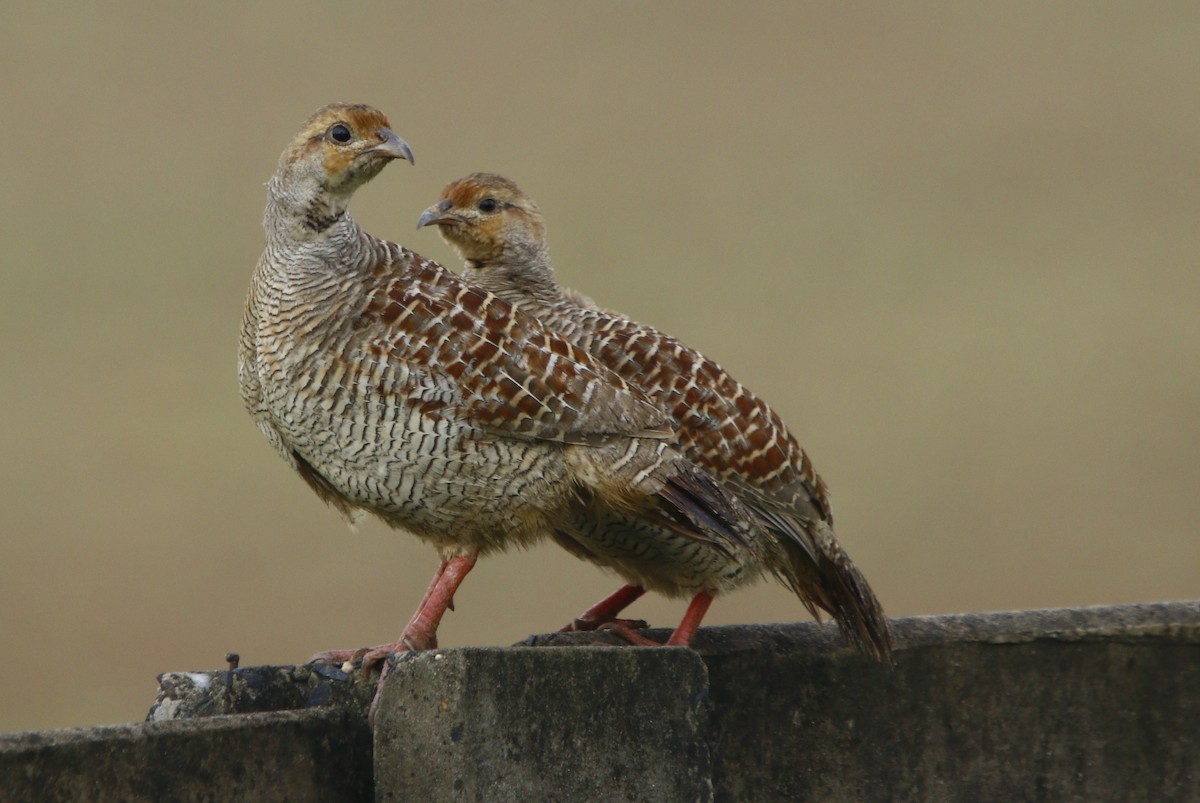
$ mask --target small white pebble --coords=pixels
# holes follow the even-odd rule
[[[354,670],[353,661],[348,660],[341,665],[341,669],[344,673],[348,674],[352,674]]]
[[[433,655],[433,660],[438,661],[442,660],[444,657],[443,653],[438,652]]]
[[[211,675],[204,673],[192,673],[184,673],[193,683],[198,689],[207,689],[211,682]]]

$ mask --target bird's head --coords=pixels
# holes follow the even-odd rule
[[[310,117],[280,158],[278,169],[271,183],[272,190],[295,207],[306,210],[318,210],[316,224],[323,218],[337,219],[355,190],[374,177],[391,161],[398,158],[413,162],[411,148],[392,131],[388,119],[382,112],[368,105],[336,103],[321,108]]]
[[[444,240],[458,251],[462,258],[469,263],[482,265],[498,261],[532,260],[545,251],[545,231],[543,218],[536,204],[515,183],[500,175],[488,173],[474,173],[446,185],[438,202],[423,212],[418,221],[418,227],[437,225]]]

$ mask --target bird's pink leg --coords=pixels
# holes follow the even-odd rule
[[[612,625],[603,625],[602,629],[613,631],[622,638],[637,646],[688,646],[713,600],[713,595],[708,592],[700,592],[693,598],[680,623],[664,645],[658,643],[618,624]]]
[[[397,641],[372,647],[349,650],[332,650],[319,653],[311,657],[308,662],[344,663],[361,659],[363,670],[368,671],[377,663],[392,653],[437,648],[436,630],[446,610],[453,610],[453,596],[458,587],[477,561],[478,553],[474,552],[468,555],[455,558],[440,565],[417,610]]]
[[[385,655],[396,652],[401,642],[396,641],[383,645],[379,645],[372,647],[361,647],[354,649],[327,649],[323,652],[318,653],[307,660],[305,664],[342,664],[363,658],[362,669],[367,671]],[[425,589],[425,597],[421,597],[421,604],[415,607],[419,612],[429,600],[447,568],[444,560],[430,582],[430,587]],[[364,658],[368,653],[377,656],[369,662]]]
[[[393,653],[431,649],[437,646],[436,631],[445,612],[453,609],[454,594],[477,561],[478,551],[454,558],[440,565],[417,610],[396,642],[358,650],[332,650],[314,655],[308,662],[324,662],[343,663],[360,659],[364,673]],[[390,664],[385,661],[382,665],[380,676],[368,714],[368,721],[372,726],[380,700],[384,682],[390,671]]]
[[[706,592],[700,592],[692,600],[681,622],[667,642],[667,646],[688,646],[713,600],[713,594]]]
[[[587,610],[569,624],[561,628],[558,632],[589,631],[610,623],[618,623],[630,629],[640,626],[645,628],[645,623],[638,620],[618,620],[614,617],[625,608],[643,595],[645,591],[644,587],[633,585],[625,585]]]
[[[406,627],[399,641],[411,650],[433,649],[437,647],[436,632],[442,618],[447,610],[453,610],[455,593],[465,577],[475,565],[478,558],[478,552],[474,551],[467,555],[456,557],[443,564],[418,609]]]
[[[395,644],[376,648],[363,655],[363,667],[396,652],[425,650],[437,648],[436,631],[445,612],[453,607],[453,597],[458,587],[477,561],[479,552],[475,551],[467,555],[454,558],[443,564],[430,587],[422,603]],[[390,673],[391,663],[384,660],[374,696],[368,711],[368,725],[373,727],[386,679]]]

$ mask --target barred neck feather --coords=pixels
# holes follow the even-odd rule
[[[519,301],[525,303],[531,300],[547,305],[554,305],[562,302],[563,292],[558,282],[545,244],[532,243],[527,241],[509,241],[504,248],[496,257],[466,260],[463,276],[465,280],[510,301]]]
[[[315,185],[315,181],[307,177],[300,180],[280,170],[267,183],[268,199],[263,218],[263,227],[269,243],[276,243],[318,240],[336,233],[331,231],[341,224],[347,224],[350,229],[357,229],[347,210],[348,197],[342,198]]]

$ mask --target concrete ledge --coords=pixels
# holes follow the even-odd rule
[[[1159,801],[1200,799],[1200,602],[903,619],[894,621],[898,644],[896,669],[892,672],[845,649],[832,626],[809,624],[705,628],[692,649],[578,649],[610,642],[610,633],[532,636],[527,647],[431,651],[397,659],[372,744],[362,716],[372,681],[334,669],[271,667],[165,675],[151,718],[182,721],[0,737],[0,800],[361,800],[375,798],[489,799],[926,801],[930,800]],[[308,710],[228,716],[221,714],[307,706]]]
[[[1030,643],[1037,641],[1067,642],[1200,643],[1200,600],[1081,608],[979,613],[899,618],[890,620],[897,638],[898,662],[910,649],[967,643],[994,644]],[[818,652],[830,658],[858,658],[856,654],[844,645],[833,623],[820,624],[807,622],[766,625],[744,625],[702,628],[697,633],[692,647],[704,656],[761,649]],[[520,643],[525,646],[617,646],[623,643],[617,636],[604,631],[589,633],[555,633],[532,636]],[[671,629],[652,629],[645,631],[651,638],[666,639]]]
[[[1200,799],[1200,606],[1191,604],[941,618],[900,622],[899,635],[905,647],[891,676],[851,659],[793,650],[715,655],[710,659],[714,732],[736,734],[754,728],[774,730],[752,747],[744,739],[716,739],[714,781],[724,800],[766,799],[923,801],[927,800],[1158,801]],[[804,679],[802,683],[779,682],[787,677]]]
[[[893,673],[843,648],[833,627],[807,624],[708,628],[698,632],[695,645],[707,665],[710,683],[708,732],[716,800],[911,801],[952,800],[1132,801],[1200,800],[1200,602],[898,619],[893,621],[899,645]],[[531,639],[534,644],[605,643],[608,634],[555,634]]]
[[[693,651],[683,648],[653,650],[602,648],[594,650],[483,649],[411,654],[395,664],[376,719],[375,752],[378,800],[484,800],[502,802],[541,800],[706,800],[712,797],[708,750],[705,741],[708,680],[704,664]]]
[[[372,800],[371,735],[362,718],[336,709],[214,717],[206,719],[16,734],[0,737],[0,800],[57,803],[61,801],[342,801],[360,803]]]

